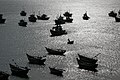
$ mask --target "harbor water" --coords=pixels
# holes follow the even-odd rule
[[[9,63],[15,63],[11,60],[13,59],[18,65],[25,66],[29,67],[31,69],[28,73],[28,78],[23,78],[15,76],[10,75],[9,80],[119,80],[120,78],[120,24],[119,22],[115,22],[114,18],[108,16],[108,14],[111,10],[115,10],[116,13],[120,8],[120,1],[118,0],[0,0],[0,14],[3,14],[3,18],[7,19],[6,20],[5,24],[0,24],[0,70],[8,73],[11,74]],[[67,30],[67,35],[58,36],[54,37],[50,37],[50,29],[55,26],[54,20],[61,14],[62,16],[62,14],[67,11],[68,11],[72,13],[73,23],[67,23],[62,25],[63,29]],[[79,54],[92,58],[98,54],[98,53],[102,53],[97,56],[98,62],[97,61],[98,66],[97,68],[98,72],[97,73],[93,73],[93,72],[77,68],[78,66],[76,59],[79,56],[76,54]],[[46,61],[44,66],[29,64],[27,58],[26,53],[31,54],[29,55],[41,56],[47,55],[47,58],[46,56]],[[37,20],[37,22],[33,23],[28,21],[29,14],[30,15],[34,13],[36,16],[40,10],[40,14],[46,14],[51,18],[48,20]],[[65,56],[48,55],[47,54],[45,47],[53,48],[66,49]],[[63,73],[64,76],[62,77],[50,74],[50,72],[49,67],[55,67],[60,68],[65,70]],[[27,27],[22,27],[18,25],[19,20],[20,20],[23,19],[28,22],[28,23]],[[83,20],[82,18],[83,14],[87,11],[88,16],[90,16],[90,20]],[[27,16],[20,16],[20,12],[24,9],[27,13]],[[67,39],[69,38],[70,40],[74,40],[74,44],[67,44]]]

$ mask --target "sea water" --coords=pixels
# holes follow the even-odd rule
[[[108,16],[108,14],[111,10],[115,10],[116,13],[120,8],[120,1],[118,0],[0,0],[0,12],[6,20],[5,24],[0,24],[0,70],[4,71],[10,74],[11,74],[9,63],[15,63],[21,66],[26,66],[30,68],[31,69],[28,73],[28,78],[22,78],[15,76],[10,75],[9,80],[119,80],[120,78],[120,58],[119,60],[120,54],[120,44],[120,23],[115,22],[115,19]],[[68,34],[66,35],[58,36],[54,37],[50,37],[50,29],[55,26],[54,20],[61,14],[61,15],[68,11],[72,13],[73,23],[69,23],[62,25],[64,30],[66,30]],[[77,54],[79,54],[92,58],[98,54],[98,53],[102,53],[97,56],[98,62],[97,61],[98,66],[97,68],[98,72],[97,73],[93,73],[93,72],[77,68],[78,66],[76,59],[78,57]],[[29,64],[26,55],[26,53],[31,54],[29,55],[42,56],[47,55],[46,61],[44,66],[35,65]],[[34,23],[28,21],[29,14],[30,15],[34,13],[36,16],[40,10],[40,12],[41,16],[43,14],[47,14],[50,18],[51,19],[44,21],[40,20],[36,20],[38,21]],[[58,56],[48,55],[46,49],[44,47],[65,49],[66,51],[65,56]],[[50,67],[55,67],[60,68],[65,70],[63,73],[64,76],[62,77],[50,74],[49,66]],[[22,27],[18,25],[19,20],[20,20],[23,19],[28,22],[28,23],[27,27]],[[86,11],[90,19],[86,21],[81,18]],[[27,11],[27,16],[24,17],[20,16],[20,12],[23,10]],[[69,38],[70,40],[74,40],[74,44],[70,45],[71,44],[67,44],[67,39]],[[14,58],[14,62],[12,61]]]

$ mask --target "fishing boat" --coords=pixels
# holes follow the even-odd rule
[[[69,17],[66,17],[65,22],[70,23],[72,23],[73,19]]]
[[[83,13],[83,20],[89,20],[90,18],[89,16],[88,18],[87,11],[84,15]]]
[[[63,16],[62,18],[61,14],[56,20],[55,18],[55,25],[65,24],[65,21]]]
[[[34,14],[31,14],[28,18],[30,22],[36,22],[37,19]]]
[[[44,57],[46,56],[43,57],[33,56],[26,54],[29,61],[29,63],[34,64],[44,65],[44,63],[46,60]]]
[[[63,71],[66,71],[62,69],[58,69],[49,67],[50,71],[50,73],[58,76],[63,76],[63,73],[62,75]]]
[[[20,76],[21,77],[25,77],[23,76],[27,77],[27,74],[30,69],[27,67],[22,67],[17,65],[9,64],[10,66],[10,70],[11,68],[12,75]]]
[[[63,54],[67,51],[66,50],[58,49],[54,49],[45,47],[48,52],[48,54],[55,55],[65,55]]]
[[[26,25],[28,25],[26,24],[28,23],[23,20],[19,20],[21,21],[17,24],[20,26],[27,27]]]
[[[77,61],[77,62],[79,66],[78,68],[83,69],[90,71],[92,71],[97,72],[96,67],[97,69],[98,64],[90,63],[83,61],[77,58],[76,57]]]
[[[51,17],[49,17],[45,14],[40,15],[42,16],[38,15],[37,14],[37,19],[40,20],[47,20]]]
[[[7,19],[0,19],[0,24],[4,24],[6,20]]]
[[[20,12],[20,15],[23,16],[27,16],[25,15],[27,14],[24,10]]]
[[[95,64],[98,60],[98,59],[91,58],[83,56],[79,54],[78,55],[80,60],[86,62]]]
[[[120,22],[120,17],[116,16],[115,15],[115,20],[116,22]]]
[[[6,20],[7,19],[3,19],[3,14],[0,14],[0,24],[4,24]]]
[[[111,12],[107,14],[111,17],[116,17],[117,15],[118,14],[113,11],[109,11]]]
[[[75,41],[70,41],[69,38],[67,44],[73,44],[74,42]]]
[[[8,78],[10,75],[9,74],[2,71],[0,71],[0,80],[8,80]]]
[[[68,12],[67,10],[63,15],[66,17],[72,17],[72,13]]]
[[[99,65],[98,64],[86,62],[81,60],[77,58],[76,58],[79,65],[80,66],[84,66],[88,67],[95,68]]]
[[[65,34],[67,34],[66,30],[63,30],[61,25],[56,25],[58,26],[51,28],[53,29],[50,29],[51,36],[59,36]]]

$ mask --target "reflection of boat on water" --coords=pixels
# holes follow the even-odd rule
[[[95,59],[86,57],[79,54],[78,55],[81,61],[87,62],[90,63],[95,63],[99,60]]]
[[[111,17],[116,17],[117,15],[118,14],[113,11],[109,11],[111,12],[107,14]]]
[[[49,17],[45,14],[44,14],[40,16],[38,15],[37,14],[37,19],[40,20],[47,20],[51,17]]]
[[[61,25],[57,25],[57,26],[52,28],[51,30],[50,28],[50,31],[52,35],[50,36],[59,36],[65,34],[67,34],[66,30],[63,30]]]
[[[0,14],[0,24],[4,24],[6,20],[6,19],[1,18],[3,17],[3,14]]]
[[[27,22],[23,21],[25,20],[20,20],[19,24],[18,22],[19,26],[27,27],[26,24],[27,26]]]
[[[58,49],[54,49],[45,47],[48,52],[48,54],[55,55],[65,55],[63,54],[67,51],[66,50]]]
[[[63,73],[62,75],[63,71],[66,71],[62,69],[58,69],[49,67],[50,71],[50,73],[58,76],[63,76]]]
[[[29,63],[34,64],[36,64],[43,65],[46,60],[44,57],[33,56],[26,54],[29,61]]]
[[[30,69],[27,68],[29,67],[23,67],[16,65],[9,64],[11,69],[12,74],[18,76],[22,77],[20,76],[24,77],[23,76],[27,77],[27,74]]]
[[[90,17],[88,17],[87,12],[84,14],[83,15],[83,19],[86,20],[90,19]]]
[[[27,14],[24,10],[20,12],[20,15],[23,16],[27,16],[25,15]]]
[[[2,71],[0,71],[0,80],[8,80],[8,78],[10,75]]]
[[[34,14],[31,14],[28,18],[30,22],[36,22],[37,19]]]

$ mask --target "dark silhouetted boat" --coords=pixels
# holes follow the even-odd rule
[[[73,44],[74,42],[75,41],[70,41],[69,38],[67,44]]]
[[[58,49],[54,49],[45,47],[48,52],[48,54],[55,55],[65,55],[63,54],[67,51],[66,50]]]
[[[67,10],[63,15],[66,17],[72,17],[72,13],[68,12]]]
[[[63,30],[61,25],[56,25],[58,26],[51,28],[53,29],[50,29],[51,36],[59,36],[65,34],[67,34],[66,30]]]
[[[118,15],[120,15],[120,9],[118,12]]]
[[[116,22],[120,22],[120,17],[115,16],[115,20]]]
[[[63,76],[63,73],[62,75],[63,71],[66,71],[62,69],[58,69],[49,67],[50,71],[50,73],[58,76]]]
[[[0,71],[0,80],[8,80],[8,78],[10,75],[2,71]]]
[[[23,16],[27,16],[25,15],[27,14],[24,10],[20,12],[20,15]]]
[[[76,57],[77,61],[77,62],[79,66],[78,68],[83,69],[90,71],[92,71],[97,72],[96,67],[97,69],[98,64],[90,63],[83,61],[77,58]]]
[[[81,60],[77,58],[76,58],[79,65],[80,65],[88,67],[97,68],[98,64],[86,62]]]
[[[55,25],[65,24],[65,21],[63,16],[62,18],[61,14],[56,20],[55,18]]]
[[[113,11],[109,11],[111,12],[107,14],[111,17],[116,17],[117,15],[118,14]]]
[[[47,60],[43,57],[33,56],[26,54],[29,61],[29,63],[34,64],[44,65],[44,62]]]
[[[27,22],[23,21],[25,20],[20,20],[19,24],[18,22],[19,26],[27,27],[26,24],[27,26]]]
[[[83,20],[89,20],[90,18],[89,16],[88,18],[87,11],[84,15],[83,13]]]
[[[12,75],[14,75],[22,77],[27,77],[27,74],[30,69],[27,67],[23,67],[16,65],[9,64],[10,66],[10,70],[11,68]]]
[[[3,17],[3,14],[0,14],[0,24],[4,24],[6,20],[6,19],[1,18]]]
[[[36,22],[37,19],[34,14],[33,14],[28,17],[28,18],[30,22]]]
[[[42,16],[38,15],[37,14],[37,19],[40,20],[47,20],[51,17],[49,17],[45,14],[41,15]]]
[[[7,19],[0,19],[0,24],[4,24],[6,20]]]
[[[91,63],[95,64],[98,60],[96,59],[86,57],[79,54],[78,55],[81,61]]]
[[[70,23],[72,23],[73,19],[69,17],[66,17],[65,22]]]

